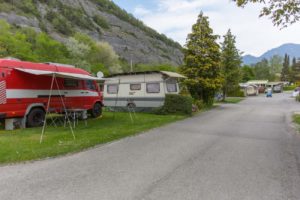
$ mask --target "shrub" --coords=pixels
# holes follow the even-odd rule
[[[245,95],[244,91],[243,91],[239,89],[238,90],[230,92],[226,95],[229,97],[245,97]]]
[[[297,87],[296,83],[295,85],[286,86],[282,89],[285,91],[289,91],[293,90]]]
[[[194,103],[193,104],[199,109],[197,110],[201,110],[205,108],[205,105],[203,101],[201,100],[194,100]]]
[[[165,98],[165,102],[163,107],[156,111],[157,114],[182,114],[191,115],[192,111],[192,98],[188,96],[184,96],[175,94],[167,94]]]
[[[100,15],[95,15],[93,18],[94,22],[99,26],[104,29],[109,29],[110,27],[110,26],[104,17],[98,16]]]

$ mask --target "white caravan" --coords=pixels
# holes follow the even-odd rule
[[[112,108],[136,108],[140,110],[149,108],[153,108],[163,106],[166,93],[167,94],[179,94],[179,88],[178,79],[186,77],[174,72],[162,71],[147,71],[145,72],[139,72],[123,73],[119,74],[111,75],[104,85],[104,106]]]

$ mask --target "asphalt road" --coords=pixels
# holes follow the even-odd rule
[[[298,104],[286,94],[275,94],[273,98],[257,97],[251,97],[239,104],[224,105],[195,117],[159,128],[137,136],[128,138],[77,154],[25,164],[0,167],[0,200],[6,200],[101,200],[245,200],[300,200],[300,135],[295,135],[291,123],[291,115],[293,111],[300,111],[300,104]]]

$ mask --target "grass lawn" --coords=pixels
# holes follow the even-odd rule
[[[39,143],[42,128],[31,128],[19,130],[9,131],[0,130],[0,164],[20,162],[20,161],[33,160],[60,155],[72,152],[76,152],[96,145],[105,143],[129,136],[137,134],[155,127],[186,118],[186,116],[174,115],[158,115],[141,113],[137,113],[133,123],[130,119],[129,113],[116,113],[115,115],[111,112],[105,112],[101,118],[88,120],[88,125],[86,128],[83,121],[74,129],[76,139],[74,140],[69,128],[59,127],[47,127],[42,144]]]
[[[293,117],[293,122],[299,125],[300,125],[300,114],[294,114]]]
[[[238,103],[246,98],[240,97],[227,97],[226,96],[225,101],[221,101],[221,103],[229,103],[233,104]]]

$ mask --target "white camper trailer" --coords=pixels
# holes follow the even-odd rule
[[[104,85],[103,91],[104,95],[104,104],[106,107],[117,108],[134,108],[142,110],[142,109],[153,108],[163,106],[166,93],[167,94],[179,94],[179,88],[178,79],[186,77],[174,72],[162,71],[147,71],[145,72],[136,72],[126,73],[111,75]]]

